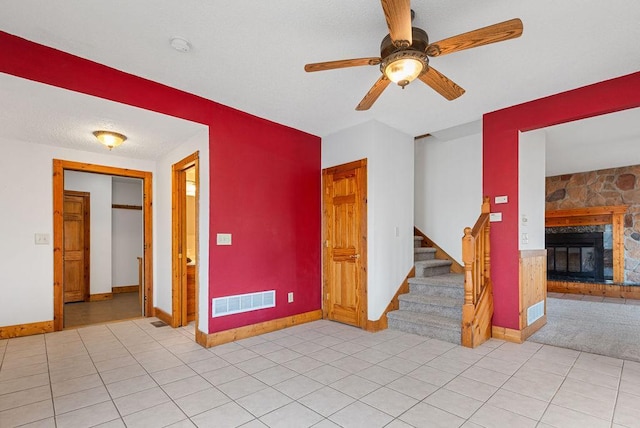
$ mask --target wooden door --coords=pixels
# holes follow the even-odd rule
[[[90,229],[89,218],[89,193],[65,191],[64,195],[63,216],[64,220],[63,227],[63,275],[64,303],[84,301],[89,299],[89,233]]]
[[[198,219],[199,153],[195,152],[172,166],[172,306],[171,323],[172,327],[185,326],[192,321],[197,321],[198,315],[197,311],[198,279],[197,271],[198,257]],[[193,209],[187,213],[187,175],[191,176],[191,181],[195,188],[193,204]],[[192,264],[188,265],[187,256],[188,252],[187,223],[191,225],[190,231],[195,240]]]
[[[323,257],[324,297],[323,312],[325,318],[364,328],[367,318],[366,283],[366,160],[362,160],[330,168],[323,171],[323,230],[324,246]]]

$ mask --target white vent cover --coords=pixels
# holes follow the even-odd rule
[[[217,317],[266,308],[275,307],[275,290],[269,290],[269,291],[222,297],[212,299],[212,317]]]
[[[531,306],[527,310],[527,320],[528,326],[532,324],[544,315],[545,301],[543,300]]]

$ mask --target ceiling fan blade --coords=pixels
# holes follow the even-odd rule
[[[429,66],[428,70],[419,77],[420,80],[429,86],[448,100],[453,100],[459,97],[465,93],[465,90],[436,70],[430,66]]]
[[[409,47],[412,43],[412,36],[411,13],[410,0],[381,0],[381,2],[385,17],[388,27],[390,36],[396,47]]]
[[[427,47],[426,54],[432,57],[441,56],[463,50],[519,37],[523,31],[523,25],[520,19],[517,18],[510,20],[444,39],[431,44]]]
[[[374,103],[385,89],[389,85],[390,81],[386,76],[382,75],[374,84],[372,87],[361,101],[355,109],[359,111],[368,110]]]
[[[359,66],[372,65],[377,65],[381,63],[381,59],[377,57],[371,57],[369,58],[365,58],[351,59],[332,61],[316,63],[306,64],[304,68],[306,72],[313,72],[320,71],[343,68]]]

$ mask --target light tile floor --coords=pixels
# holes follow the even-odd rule
[[[394,427],[518,427],[640,427],[640,363],[632,362],[527,342],[519,345],[493,339],[474,350],[427,338],[390,330],[372,333],[328,321],[319,321],[207,349],[195,344],[192,329],[153,328],[154,317],[0,341],[0,426],[59,427],[240,427]]]

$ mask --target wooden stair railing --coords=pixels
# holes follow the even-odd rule
[[[461,342],[463,346],[473,348],[478,346],[491,337],[491,320],[493,313],[493,304],[492,285],[490,273],[490,201],[486,196],[483,201],[481,213],[473,228],[465,228],[462,240],[462,257],[464,265],[464,302],[462,310],[462,321]]]

